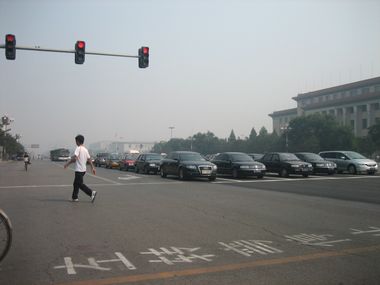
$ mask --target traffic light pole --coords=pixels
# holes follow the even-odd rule
[[[38,46],[32,47],[20,46],[16,46],[16,49],[21,50],[27,50],[34,51],[47,52],[66,53],[75,53],[75,50],[52,49],[50,48],[42,48]],[[110,56],[117,57],[140,58],[139,57],[138,55],[119,54],[113,53],[98,52],[94,52],[88,51],[86,50],[85,54],[88,55]],[[0,45],[0,48],[5,48],[5,45]]]

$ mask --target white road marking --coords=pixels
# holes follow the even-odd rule
[[[334,180],[355,179],[368,179],[366,178],[373,179],[380,178],[380,176],[371,176],[339,177],[325,177],[315,176],[311,176],[307,178],[287,178],[267,179],[263,179],[247,180],[241,181],[243,180],[223,179],[225,181],[219,181],[211,182],[211,183],[216,184],[220,184],[239,183],[256,183],[277,182],[282,182],[303,181],[308,181],[329,180]],[[217,178],[218,181],[221,178]]]
[[[85,185],[92,187],[103,186],[107,187],[108,186],[116,187],[114,186],[125,186],[156,185],[169,185],[178,184],[182,184],[185,182],[176,181],[172,181],[174,182],[151,182],[131,183],[126,183],[98,184],[87,184]],[[56,188],[73,187],[73,185],[71,184],[64,184],[62,185],[26,185],[6,186],[0,186],[0,189],[13,189],[32,188]]]
[[[86,175],[108,182],[115,184],[121,184],[119,183],[114,181],[100,176],[91,174],[90,172],[86,172]],[[56,165],[62,168],[63,168],[63,165],[59,164],[55,162],[52,162]],[[73,168],[69,167],[68,167],[68,169],[74,172],[76,171]]]
[[[126,176],[118,177],[119,180],[131,180],[135,179],[142,178],[141,176],[128,175],[124,175]]]

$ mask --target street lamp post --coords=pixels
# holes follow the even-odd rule
[[[4,156],[6,156],[6,139],[7,131],[8,133],[11,129],[6,128],[10,125],[10,123],[14,121],[15,120],[6,115],[5,115],[0,119],[2,120],[2,124],[4,127],[4,138],[2,158],[3,160],[8,159]]]
[[[173,126],[171,126],[169,127],[170,131],[170,139],[172,139],[173,132],[173,128],[174,129],[176,128]]]
[[[285,135],[285,142],[286,152],[288,152],[289,145],[288,134],[289,130],[290,130],[292,129],[288,126],[290,125],[286,125],[280,128],[284,133]]]

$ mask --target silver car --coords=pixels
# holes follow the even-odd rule
[[[347,171],[351,174],[364,173],[369,174],[373,174],[377,172],[378,168],[378,164],[373,160],[369,159],[362,155],[356,152],[350,151],[324,151],[319,153],[320,156],[327,160],[335,162],[337,165],[337,169],[338,173],[341,173]]]

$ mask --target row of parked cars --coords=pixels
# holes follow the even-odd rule
[[[283,177],[287,177],[291,174],[301,175],[307,177],[312,174],[324,173],[329,175],[346,172],[353,174],[365,173],[366,174],[373,174],[377,172],[378,166],[376,162],[367,158],[360,154],[352,151],[325,151],[318,154],[306,152],[293,153],[275,152],[271,152],[264,154],[249,154],[238,152],[227,152],[206,156],[206,157],[196,152],[184,151],[175,151],[164,157],[160,154],[153,153],[141,154],[128,154],[121,159],[118,155],[108,154],[99,154],[94,162],[96,166],[104,166],[108,168],[117,168],[121,170],[128,170],[133,168],[137,172],[160,174],[162,178],[171,175],[176,175],[181,179],[185,179],[193,177],[202,177],[207,178],[211,181],[215,180],[217,175],[229,175],[235,178],[252,176],[260,179],[267,173],[276,173]]]
[[[102,153],[98,153],[94,161],[94,165],[97,167],[103,167],[112,169],[127,170],[125,171],[134,170],[138,173],[141,172],[148,174],[152,172],[152,173],[157,174],[160,168],[160,163],[163,158],[162,154],[152,153],[141,154],[133,153],[122,156],[118,154]]]

